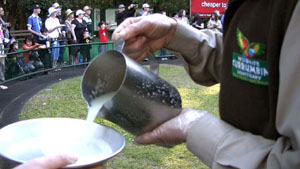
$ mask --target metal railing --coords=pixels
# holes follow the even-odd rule
[[[83,58],[80,63],[73,64],[69,64],[69,55],[70,47],[74,47],[89,46],[91,47],[90,51],[91,61],[97,56],[99,55],[98,49],[100,44],[101,45],[106,45],[107,50],[114,50],[115,46],[112,42],[103,43],[97,42],[93,42],[95,43],[90,43],[86,44],[86,43],[81,44],[77,44],[63,45],[56,47],[50,47],[42,49],[23,50],[16,52],[6,53],[5,64],[5,73],[6,77],[4,81],[0,81],[0,85],[4,84],[8,82],[16,80],[25,78],[50,71],[53,71],[58,68],[56,68],[45,68],[36,70],[28,73],[20,72],[17,74],[8,74],[11,72],[8,72],[10,67],[11,66],[16,66],[17,68],[17,65],[13,65],[11,64],[16,64],[15,60],[13,60],[18,58],[16,57],[24,57],[23,54],[25,53],[44,50],[50,50],[54,48],[59,48],[64,49],[64,56],[63,54],[64,60],[64,64],[61,66],[59,68],[64,68],[80,66],[87,65],[90,63],[88,62],[84,62]],[[156,57],[159,58],[164,58],[173,57],[175,56],[168,53],[162,57],[163,56],[159,56],[159,53],[156,53]],[[82,53],[75,57],[82,57]],[[80,53],[78,50],[77,54]],[[42,57],[44,56],[39,56]]]

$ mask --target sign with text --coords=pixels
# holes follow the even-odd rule
[[[190,0],[191,8],[191,15],[196,12],[198,12],[199,13],[201,17],[210,17],[212,13],[216,10],[217,10],[221,13],[219,14],[224,14],[225,10],[226,9],[228,4],[227,0]]]

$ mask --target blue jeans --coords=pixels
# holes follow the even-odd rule
[[[52,61],[57,61],[59,56],[59,50],[61,49],[57,48],[52,48]],[[51,43],[51,47],[59,47],[60,46],[58,41],[54,41],[56,42]]]
[[[64,51],[65,48],[59,48],[59,55],[58,62],[59,64],[63,64],[64,62],[64,53],[65,49]],[[60,46],[66,45],[65,44],[65,42],[63,41],[61,41],[59,42]]]
[[[101,45],[100,44],[98,50],[99,54],[100,54],[107,51],[107,45],[105,44]]]
[[[166,49],[162,48],[160,50],[160,56],[165,56],[166,54]]]

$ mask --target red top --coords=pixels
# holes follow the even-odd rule
[[[23,46],[23,50],[31,50],[37,48],[39,44],[36,44],[32,46],[29,46],[25,43]],[[24,60],[26,63],[29,63],[29,57],[31,53],[32,52],[25,52],[24,54],[23,52]]]
[[[107,28],[104,29],[100,28],[98,32],[99,34],[99,39],[100,37],[99,42],[108,42],[107,34],[108,30]]]

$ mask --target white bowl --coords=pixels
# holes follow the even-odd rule
[[[100,164],[121,152],[125,145],[125,140],[122,134],[112,128],[94,123],[91,123],[84,120],[65,118],[43,118],[39,119],[36,119],[21,121],[6,126],[0,130],[0,155],[6,159],[19,163],[25,163],[35,158],[63,153],[78,157],[78,160],[75,164],[69,165],[65,168],[78,168],[96,165]]]

